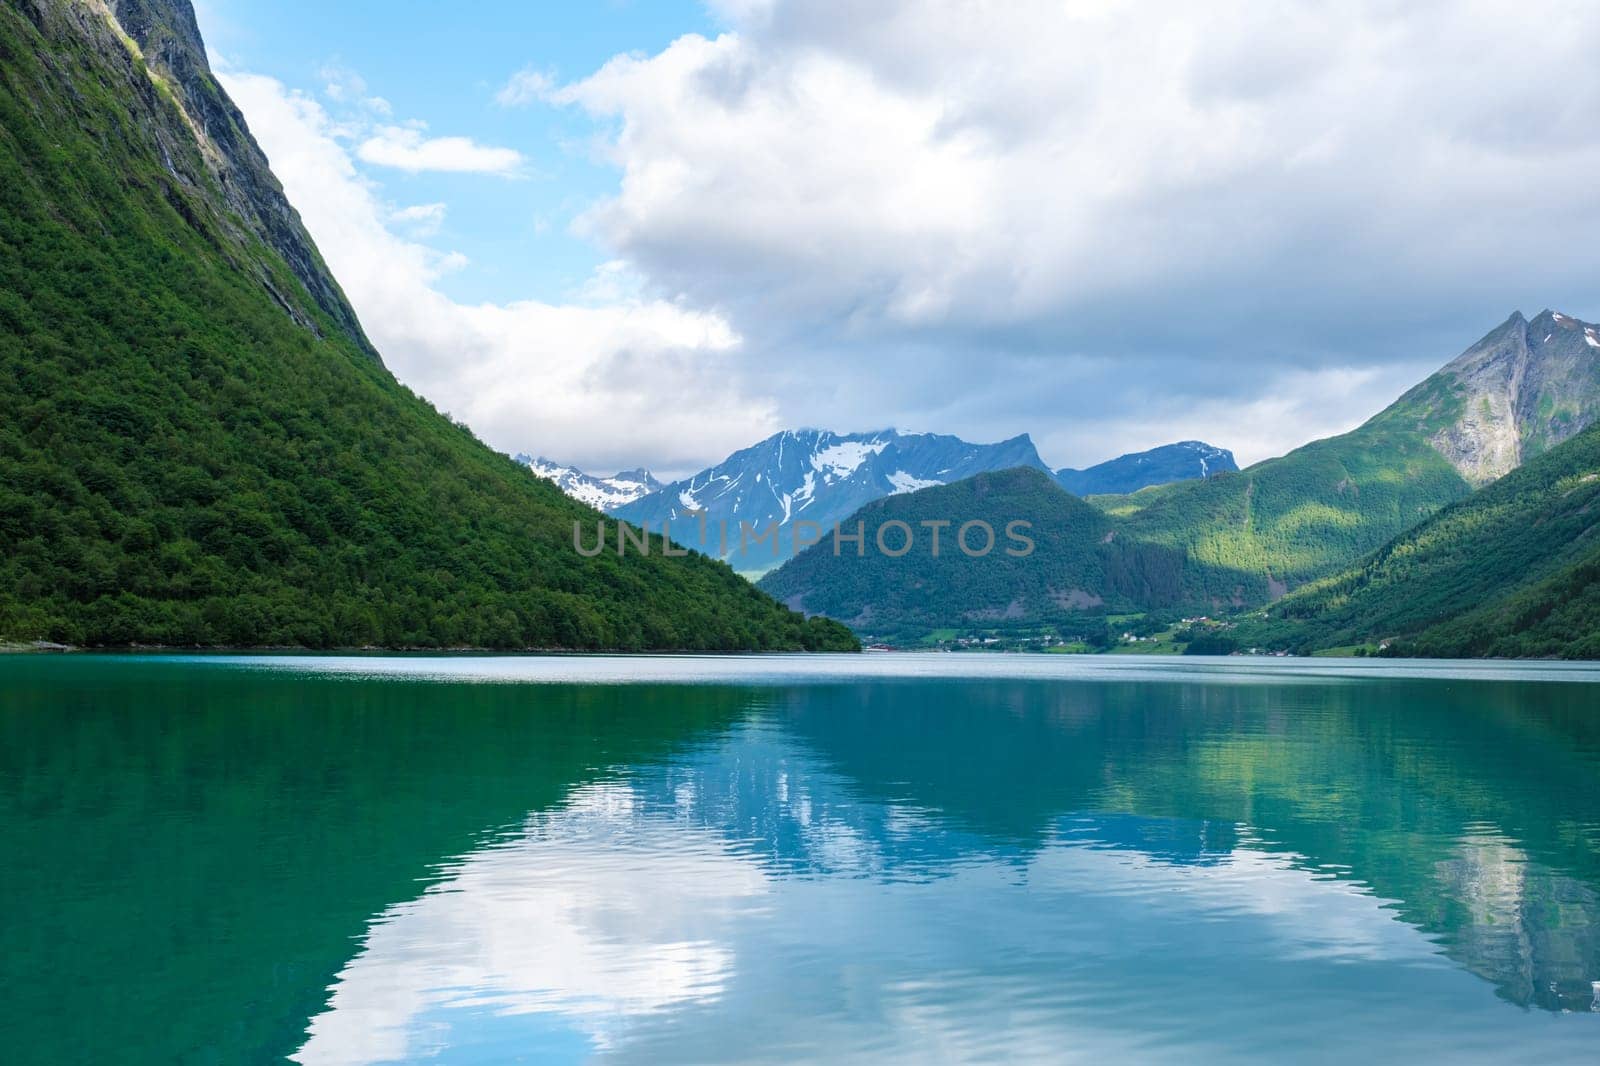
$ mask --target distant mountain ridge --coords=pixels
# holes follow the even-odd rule
[[[1185,561],[1180,552],[1115,536],[1116,522],[1095,506],[1063,490],[1048,473],[1025,467],[981,474],[949,485],[873,501],[847,520],[847,526],[864,523],[869,545],[861,555],[848,547],[841,557],[826,542],[801,554],[761,580],[760,587],[792,608],[841,620],[872,639],[914,643],[928,631],[1056,619],[1062,628],[1080,632],[1106,628],[1103,617],[1085,617],[1134,605],[1168,605],[1181,601],[1180,570]],[[907,553],[893,557],[871,547],[879,527],[900,522],[911,534]],[[983,521],[995,534],[995,547],[986,551],[986,535],[978,532],[962,545],[958,526]],[[936,546],[923,522],[932,517],[952,520]],[[1031,545],[1011,539],[1011,525],[1019,521]]]
[[[1055,472],[1056,481],[1068,491],[1078,496],[1131,493],[1147,487],[1194,479],[1204,479],[1221,473],[1236,472],[1238,467],[1232,452],[1200,441],[1190,440],[1153,448],[1142,452],[1126,454],[1083,470],[1065,468]]]
[[[951,435],[902,433],[892,429],[846,434],[816,429],[780,432],[686,479],[662,485],[644,468],[601,478],[546,458],[519,453],[514,459],[582,501],[625,520],[659,530],[663,523],[678,523],[673,536],[683,538],[690,511],[705,510],[709,544],[699,545],[699,518],[690,545],[718,554],[722,546],[720,530],[726,523],[729,561],[742,570],[764,570],[792,554],[792,522],[815,522],[826,530],[871,500],[950,483],[984,472],[1021,468],[1041,470],[1078,495],[1131,492],[1168,481],[1209,476],[1238,469],[1230,452],[1198,441],[1185,441],[1123,456],[1083,470],[1049,471],[1027,434],[992,444],[975,444]],[[750,552],[741,549],[740,523],[758,532],[775,522],[785,531],[776,557],[769,542]]]
[[[706,546],[689,537],[690,511],[704,510],[708,530],[728,529],[728,561],[741,570],[767,569],[792,554],[794,521],[814,522],[825,530],[874,499],[960,480],[982,472],[1021,466],[1048,471],[1027,434],[992,444],[973,444],[950,435],[904,434],[892,429],[845,435],[826,430],[804,429],[778,433],[687,479],[671,482],[652,494],[613,510],[618,518],[659,531],[668,522],[677,523],[673,536],[690,546],[719,555],[720,534],[712,533]],[[746,551],[740,542],[741,522],[758,531],[776,522],[782,530],[778,545],[753,545]]]
[[[1548,310],[1529,320],[1517,313],[1354,431],[1311,443],[1238,472],[1154,486],[1127,495],[1091,495],[1087,501],[1109,520],[1098,536],[1121,546],[1134,569],[1120,572],[1105,555],[1093,566],[1084,546],[1041,541],[1040,553],[1022,567],[987,559],[942,559],[938,574],[913,562],[813,548],[761,581],[761,587],[779,598],[851,623],[864,633],[904,632],[915,626],[966,624],[999,613],[1009,622],[1071,623],[1073,611],[1191,608],[1223,613],[1271,604],[1295,590],[1343,571],[1494,479],[1561,445],[1600,417],[1600,327]],[[905,496],[895,515],[915,528],[924,520],[949,517],[945,498],[930,492]],[[1025,497],[1039,515],[1066,513],[1032,486]],[[884,592],[897,581],[930,586],[918,595]],[[1059,598],[1069,572],[1081,582]],[[865,510],[846,523],[875,517]],[[970,589],[968,601],[952,593]]]
[[[643,468],[619,472],[607,477],[588,475],[575,468],[562,465],[543,457],[531,457],[524,453],[513,455],[513,461],[525,466],[537,476],[554,483],[568,495],[599,510],[610,512],[660,489],[662,484]]]

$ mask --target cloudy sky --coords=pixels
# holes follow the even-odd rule
[[[394,3],[377,0],[204,0],[196,5],[217,66],[391,369],[501,450],[540,452],[598,473],[641,464],[672,474],[702,466],[783,427],[930,429],[988,441],[1028,431],[1052,465],[1081,465],[1176,438],[1201,437],[1253,461],[1356,424],[1516,310],[1600,315],[1600,7],[1581,0],[1353,0],[1347,3],[1042,0],[822,3],[817,0],[614,1],[588,5]]]

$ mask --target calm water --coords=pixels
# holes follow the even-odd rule
[[[0,657],[0,1030],[8,1063],[456,1062],[1057,1061],[1595,1061],[1600,1055],[1600,669],[1562,666],[1092,659],[949,656],[729,659]]]

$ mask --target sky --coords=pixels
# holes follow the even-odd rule
[[[809,0],[608,0],[596,3],[196,0],[213,62],[391,370],[501,451],[539,453],[597,474],[636,466],[681,475],[784,428],[933,430],[986,442],[1029,432],[1051,466],[1080,466],[1177,439],[1206,439],[1251,463],[1358,424],[1510,315],[1552,308],[1592,321],[1600,317],[1600,7],[1581,0],[1354,0],[1344,3],[1153,0],[931,0],[845,5]]]

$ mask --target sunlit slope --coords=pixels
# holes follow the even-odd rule
[[[1225,474],[1209,480],[1158,487],[1126,497],[1101,497],[1092,501],[1117,523],[1120,535],[1184,554],[1183,588],[1187,600],[1233,606],[1263,603],[1362,555],[1471,491],[1466,481],[1421,435],[1402,428],[1370,423],[1353,432],[1311,444],[1235,474]]]
[[[1277,643],[1308,649],[1393,640],[1396,651],[1427,655],[1600,657],[1600,427],[1590,427],[1392,542],[1359,566],[1293,596],[1280,606],[1268,635]]]
[[[1343,568],[1438,511],[1586,428],[1600,413],[1600,327],[1547,309],[1529,320],[1518,312],[1355,431],[1311,444],[1233,475],[1154,488],[1130,496],[1095,500],[1132,537],[1182,550],[1198,566],[1186,571],[1187,588],[1199,599],[1243,605],[1264,602],[1306,582]],[[1216,573],[1245,575],[1242,587],[1231,589],[1212,585]]]

